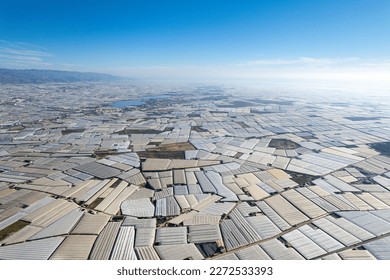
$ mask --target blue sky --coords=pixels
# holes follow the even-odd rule
[[[164,0],[69,1],[25,1],[15,0],[1,2],[0,17],[0,67],[15,68],[38,68],[104,72],[140,78],[161,79],[217,80],[222,79],[294,79],[387,80],[390,74],[390,0],[247,0],[243,1],[199,0]]]

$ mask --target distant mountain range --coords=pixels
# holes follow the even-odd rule
[[[99,73],[79,72],[70,71],[48,70],[28,69],[24,70],[4,69],[0,69],[0,84],[25,84],[60,83],[85,82],[113,81],[124,79],[124,78],[119,77],[111,75]]]

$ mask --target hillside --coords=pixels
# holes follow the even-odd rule
[[[48,70],[26,69],[27,70],[0,69],[0,83],[5,84],[26,84],[33,83],[31,84],[52,83],[60,83],[83,82],[87,82],[110,81],[119,80],[123,78],[115,76],[106,74],[96,73],[76,72],[70,71]]]

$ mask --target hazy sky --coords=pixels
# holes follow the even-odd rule
[[[0,9],[0,68],[38,68],[105,72],[140,78],[160,79],[217,80],[229,79],[278,80],[317,80],[387,82],[390,78],[390,0],[247,0],[243,1],[215,0],[155,0],[75,1],[71,0],[2,1]]]

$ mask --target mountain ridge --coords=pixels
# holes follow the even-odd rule
[[[120,77],[108,74],[91,72],[66,71],[60,70],[32,69],[14,69],[0,68],[0,84],[33,84],[56,83],[62,83],[85,82],[100,82],[115,81],[125,79],[125,78]]]

